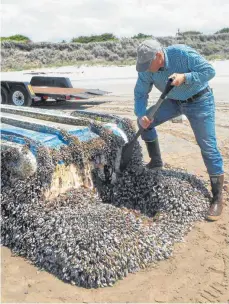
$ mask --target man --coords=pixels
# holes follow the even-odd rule
[[[148,152],[151,159],[147,167],[153,170],[159,169],[163,167],[156,129],[156,126],[182,114],[186,115],[189,121],[202,154],[203,159],[210,177],[213,197],[207,216],[207,220],[218,220],[222,212],[223,204],[222,192],[224,179],[223,162],[221,155],[217,147],[215,128],[215,110],[214,97],[212,92],[208,85],[208,81],[215,76],[215,71],[211,65],[199,54],[193,49],[185,45],[172,45],[163,49],[158,41],[151,39],[145,41],[140,44],[137,50],[137,61],[136,68],[138,72],[138,79],[134,90],[135,98],[135,113],[138,118],[138,122],[145,130],[141,138],[146,142]],[[161,93],[164,89],[169,77],[173,78],[172,84],[174,87],[169,93],[158,110],[153,121],[150,121],[147,117],[147,111],[148,95],[154,85]]]

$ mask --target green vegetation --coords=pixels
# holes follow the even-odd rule
[[[217,54],[213,54],[211,55],[205,56],[206,59],[210,61],[217,60],[229,60],[229,55],[225,54],[223,55]]]
[[[218,34],[229,33],[229,27],[225,28],[224,28],[216,32],[215,34]]]
[[[141,33],[139,33],[139,34],[132,37],[132,39],[141,39],[152,38],[152,35],[148,35]]]
[[[137,64],[135,59],[128,59],[126,60],[120,60],[111,62],[111,61],[102,60],[84,61],[86,60],[76,61],[61,61],[50,64],[33,63],[27,64],[20,63],[16,64],[14,64],[14,66],[2,68],[2,72],[18,71],[35,69],[44,68],[55,68],[65,66],[76,66],[74,67],[88,66],[128,66]],[[229,60],[229,55],[222,55],[216,54],[218,55],[213,55],[205,56],[206,59],[211,61],[214,60]]]
[[[131,65],[135,64],[137,54],[136,50],[141,40],[152,37],[144,34],[140,33],[131,38],[122,38],[118,39],[112,34],[108,34],[86,37],[82,40],[77,40],[78,43],[69,43],[64,40],[60,43],[39,42],[37,43],[24,43],[24,41],[31,41],[27,37],[20,35],[11,36],[10,38],[1,42],[1,67],[2,71],[31,69],[35,68],[48,67],[73,66],[113,65],[118,66]],[[160,37],[156,37],[163,47],[175,44],[187,44],[195,49],[209,60],[225,59],[229,59],[229,50],[228,46],[229,38],[229,33],[225,32],[228,29],[220,29],[217,34],[205,35],[195,31],[188,31],[188,33],[192,32],[193,34],[183,35],[178,32],[176,36]],[[92,43],[88,42],[92,37]],[[17,39],[24,39],[22,42]],[[100,41],[95,42],[95,39]],[[199,34],[194,34],[194,32]]]
[[[192,35],[200,35],[204,34],[198,31],[193,31],[189,30],[191,31],[180,32],[177,34],[182,35],[187,35],[185,36]]]
[[[81,36],[77,38],[73,38],[71,42],[75,43],[75,42],[79,43],[83,43],[98,42],[113,41],[117,41],[118,39],[113,34],[109,33],[103,33],[105,34],[97,35],[85,36]]]
[[[179,28],[177,33],[178,37],[179,35],[183,35],[187,36],[192,35],[203,35],[203,33],[199,31],[195,31],[191,30],[182,32],[180,32]],[[225,27],[227,28],[223,28],[213,34],[220,34],[229,33],[229,27]]]
[[[7,41],[22,42],[31,42],[31,40],[27,37],[23,35],[18,34],[16,35],[15,35],[7,37],[0,37],[0,41],[2,42],[3,41]]]

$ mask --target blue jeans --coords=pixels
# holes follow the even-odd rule
[[[149,142],[154,141],[157,137],[157,133],[155,127],[165,122],[182,114],[186,115],[189,121],[195,136],[197,142],[200,148],[203,159],[209,175],[218,175],[223,174],[223,162],[222,157],[217,147],[216,137],[215,130],[215,108],[214,97],[212,92],[208,92],[203,95],[194,101],[190,103],[183,103],[185,102],[169,99],[165,99],[158,110],[156,114],[153,122],[149,128],[143,132],[142,139]]]

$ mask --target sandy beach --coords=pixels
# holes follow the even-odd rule
[[[20,257],[14,256],[8,248],[2,247],[1,253],[2,257],[2,302],[9,303],[29,303],[40,302],[44,303],[105,302],[173,302],[179,303],[190,302],[194,303],[219,302],[225,302],[229,300],[228,277],[228,265],[229,259],[227,233],[229,220],[228,216],[229,202],[228,198],[229,188],[229,92],[228,88],[229,80],[229,61],[216,61],[212,63],[216,70],[216,76],[210,83],[215,95],[216,107],[216,129],[219,148],[224,158],[225,176],[225,203],[222,218],[217,222],[212,223],[208,222],[197,223],[194,229],[185,237],[185,242],[176,244],[173,257],[168,259],[135,274],[130,274],[123,280],[116,283],[114,287],[108,287],[103,289],[89,290],[70,285],[62,282],[52,275],[33,266],[26,260]],[[75,87],[92,88],[98,88],[112,93],[92,100],[102,103],[96,105],[77,102],[48,103],[39,107],[68,111],[83,110],[114,114],[129,118],[136,121],[133,111],[134,106],[133,97],[133,91],[137,75],[134,66],[124,67],[64,67],[56,69],[41,69],[37,71],[29,71],[2,73],[1,78],[5,80],[20,80],[29,81],[33,75],[44,75],[69,77]],[[208,175],[189,123],[186,119],[183,123],[167,122],[157,128],[161,145],[163,160],[171,166],[183,168],[189,172],[197,175],[204,179],[208,180]],[[154,88],[150,94],[149,105],[155,102],[160,93]],[[148,161],[148,156],[144,145],[141,141],[144,154],[144,160]]]

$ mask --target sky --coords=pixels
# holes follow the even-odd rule
[[[32,41],[37,42],[43,41],[58,42],[64,40],[69,41],[75,36],[101,34],[106,32],[115,34],[118,37],[130,37],[139,33],[149,34],[155,36],[166,36],[170,35],[174,36],[179,27],[180,31],[193,30],[201,31],[206,34],[211,34],[225,27],[229,27],[229,0],[1,0],[1,10],[0,14],[1,20],[1,36],[9,36],[17,34],[21,34],[29,37]]]

